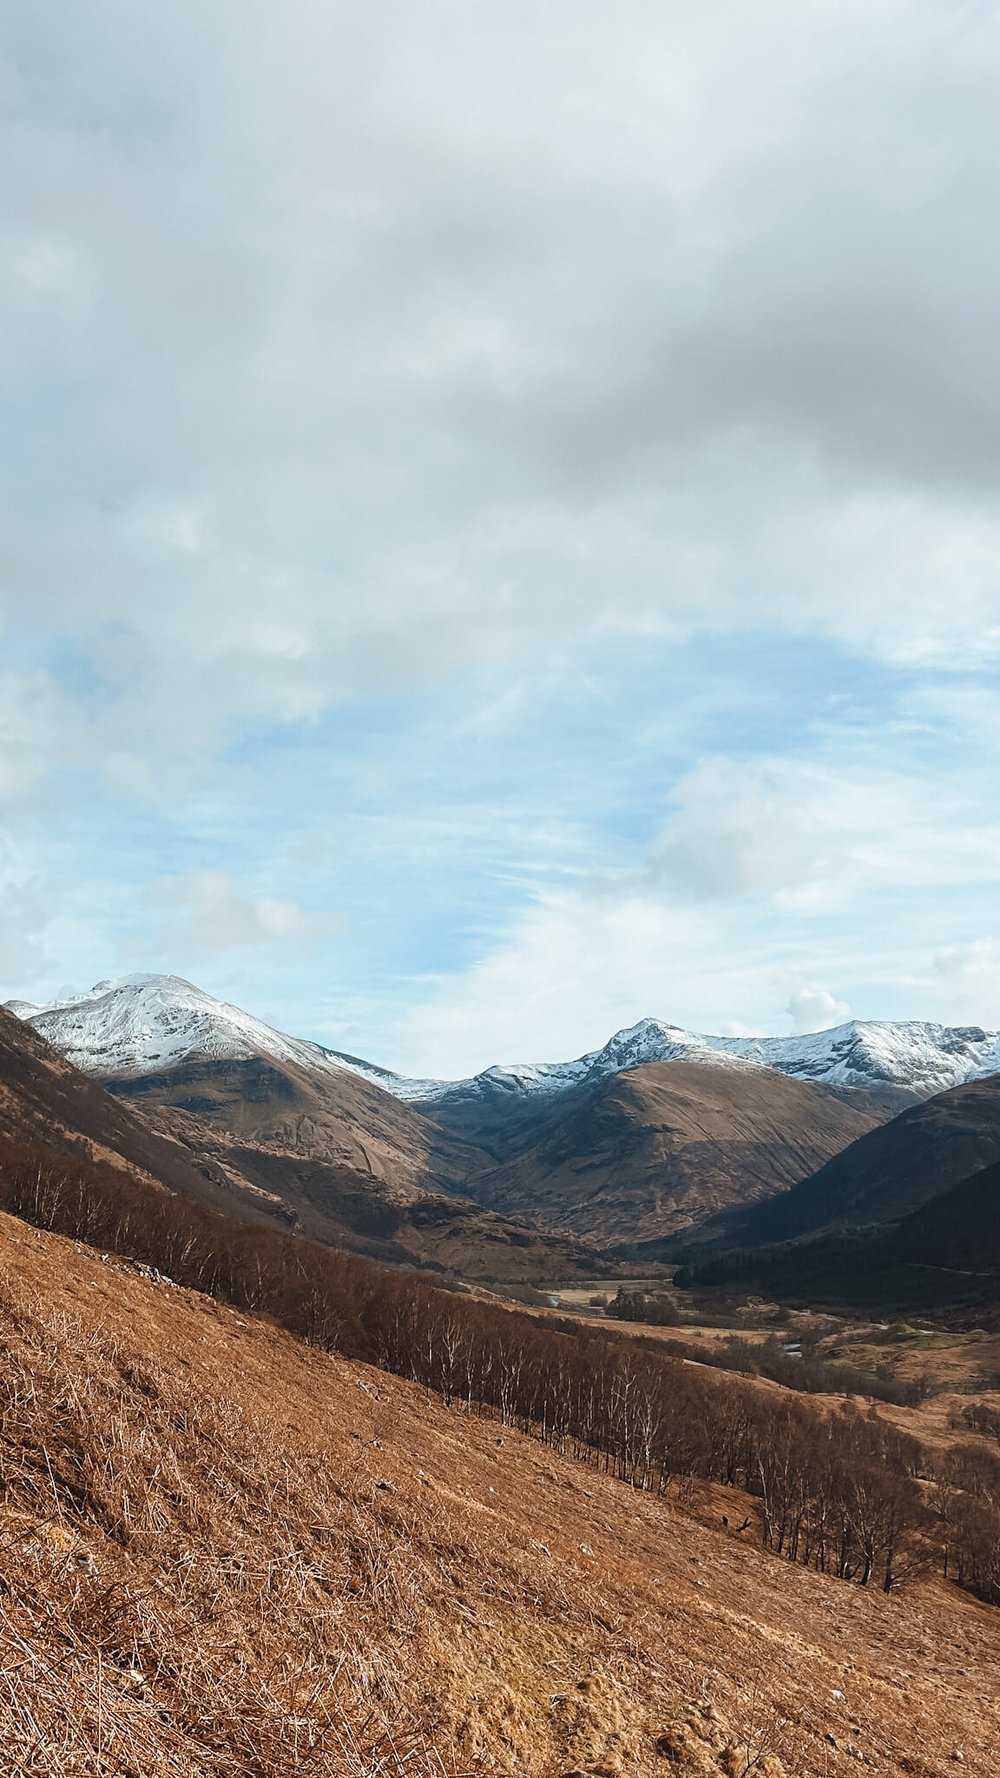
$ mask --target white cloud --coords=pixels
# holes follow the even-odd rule
[[[57,623],[107,672],[102,710],[88,713],[97,754],[201,747],[243,721],[297,719],[364,688],[419,684],[475,662],[524,658],[558,638],[615,625],[662,633],[741,626],[828,635],[894,660],[967,662],[999,640],[992,323],[1000,288],[1000,251],[991,247],[1000,128],[992,98],[998,30],[945,4],[794,7],[772,0],[753,13],[716,0],[697,22],[679,8],[629,0],[613,24],[596,3],[576,8],[572,38],[543,12],[429,7],[416,34],[400,1],[368,12],[291,0],[278,26],[266,6],[150,5],[142,35],[110,0],[56,48],[44,8],[7,40],[5,158],[24,169],[3,220],[16,275],[3,327],[9,380],[42,418],[24,440],[6,523],[18,569],[5,596],[20,621]]]
[[[986,937],[945,947],[934,955],[930,988],[942,1010],[942,1015],[956,1021],[1000,1026],[1000,951],[992,937]]]
[[[792,1035],[820,1031],[834,1027],[849,1021],[851,1008],[847,1002],[838,999],[826,989],[804,984],[791,995],[787,1007],[787,1011],[792,1021]]]
[[[266,896],[249,898],[232,877],[223,871],[208,870],[159,881],[153,888],[154,903],[167,911],[158,937],[162,949],[182,959],[189,955],[209,959],[231,950],[264,945],[312,942],[342,924],[337,916],[327,912],[306,911],[293,900]]]
[[[0,198],[0,385],[17,423],[17,455],[0,453],[0,800],[46,880],[32,926],[68,952],[51,966],[69,975],[141,905],[139,941],[199,959],[253,949],[243,997],[252,1001],[270,948],[325,957],[324,1000],[360,1001],[349,967],[410,978],[398,1041],[415,1067],[580,1048],[645,1010],[701,1024],[774,1029],[804,983],[833,981],[857,1008],[875,980],[924,999],[992,995],[992,975],[919,962],[987,927],[1000,843],[993,772],[1000,635],[1000,372],[997,367],[1000,25],[988,10],[942,0],[682,5],[671,0],[578,1],[571,33],[551,8],[427,3],[415,30],[411,6],[148,0],[140,32],[125,0],[102,0],[53,26],[50,8],[27,8],[0,48],[0,155],[20,172]],[[648,739],[655,710],[606,666],[625,636],[654,666],[685,650],[717,732],[673,680],[663,686],[661,746]],[[330,942],[332,877],[364,918],[361,962]],[[251,779],[283,726],[292,736],[264,818]],[[611,770],[588,739],[602,699],[619,704]],[[792,664],[752,710],[752,680],[766,651]],[[395,1040],[396,987],[375,1007],[382,1044]],[[834,708],[821,664],[829,655],[852,692]],[[303,970],[287,1023],[321,998]]]
[[[945,981],[952,984],[980,983],[984,981],[994,981],[1000,974],[1000,956],[991,936],[964,944],[950,946],[937,953],[933,959],[935,972]]]

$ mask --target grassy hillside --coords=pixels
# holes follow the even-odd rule
[[[959,1768],[986,1778],[1000,1728],[1000,1615],[937,1583],[919,1583],[902,1599],[853,1588],[781,1560],[722,1527],[719,1500],[704,1487],[682,1501],[638,1493],[507,1427],[440,1403],[417,1386],[315,1349],[264,1323],[0,1216],[0,1346],[3,1590],[0,1618],[0,1751],[4,1770],[53,1778],[99,1773],[146,1778],[371,1778],[473,1773],[549,1778],[574,1773],[650,1778],[673,1770],[706,1778],[836,1778],[860,1768],[935,1778]]]
[[[862,1229],[870,1231],[893,1224],[981,1168],[1000,1160],[1000,1077],[992,1077],[953,1089],[910,1109],[861,1136],[816,1171],[770,1201],[724,1215],[696,1232],[697,1243],[712,1242],[718,1247],[758,1247],[828,1232]]]
[[[504,1165],[471,1178],[468,1188],[483,1202],[509,1215],[528,1215],[549,1231],[570,1232],[606,1249],[644,1261],[660,1256],[665,1240],[730,1205],[745,1205],[781,1192],[864,1135],[877,1120],[873,1110],[859,1108],[823,1088],[762,1069],[740,1069],[676,1061],[646,1065],[569,1092],[537,1113],[529,1141]]]

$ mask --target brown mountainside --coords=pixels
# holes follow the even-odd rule
[[[914,1580],[899,1597],[846,1584],[781,1559],[735,1531],[742,1497],[696,1485],[685,1501],[639,1492],[509,1427],[430,1398],[422,1388],[300,1343],[286,1333],[196,1293],[139,1278],[129,1266],[0,1215],[0,1386],[10,1407],[0,1426],[5,1603],[0,1618],[0,1765],[4,1771],[68,1778],[99,1772],[155,1778],[362,1778],[457,1778],[475,1772],[499,1778],[655,1778],[674,1771],[700,1778],[846,1778],[862,1769],[895,1778],[992,1777],[1000,1728],[1000,1614],[937,1580]]]
[[[445,1134],[411,1107],[365,1079],[347,1071],[323,1072],[257,1055],[244,1060],[193,1058],[162,1073],[107,1081],[108,1091],[139,1110],[154,1111],[165,1126],[210,1132],[228,1144],[265,1149],[275,1154],[308,1156],[367,1175],[404,1199],[417,1191],[459,1189],[469,1173],[486,1164],[486,1157],[465,1143]]]
[[[65,1061],[32,1027],[0,1008],[0,1134],[115,1163],[213,1207],[398,1263],[426,1264],[478,1277],[534,1280],[592,1274],[598,1255],[576,1239],[546,1235],[452,1193],[463,1166],[458,1146],[385,1093],[345,1073],[327,1089],[304,1071],[254,1060],[246,1063],[192,1063],[150,1083],[118,1083],[127,1091],[112,1093]],[[201,1107],[197,1113],[172,1106],[172,1098]]]
[[[844,1229],[876,1229],[891,1225],[972,1174],[1000,1160],[1000,1077],[993,1076],[961,1085],[909,1109],[859,1139],[774,1202],[720,1217],[718,1225],[703,1231],[716,1245],[757,1246]]]
[[[785,1190],[874,1127],[879,1114],[869,1106],[860,1109],[826,1089],[766,1070],[670,1062],[642,1066],[563,1096],[540,1137],[517,1157],[471,1181],[480,1200],[509,1214],[531,1214],[544,1228],[572,1231],[608,1249],[655,1251],[657,1243],[731,1205],[753,1203]]]
[[[0,1006],[0,1134],[21,1141],[42,1141],[46,1146],[127,1167],[186,1195],[219,1205],[229,1196],[222,1175],[166,1131],[155,1130],[96,1083],[73,1067],[32,1028]]]
[[[161,1074],[108,1082],[109,1089],[144,1117],[152,1128],[166,1130],[224,1174],[235,1191],[308,1237],[351,1248],[389,1262],[427,1264],[472,1277],[535,1281],[592,1273],[598,1258],[594,1250],[573,1236],[547,1234],[474,1201],[461,1183],[486,1163],[484,1156],[443,1132],[384,1090],[348,1072],[321,1073],[271,1058],[255,1057],[244,1060],[193,1059]]]

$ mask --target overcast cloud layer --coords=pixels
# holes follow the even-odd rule
[[[646,1012],[707,1031],[811,1029],[853,1015],[1000,1022],[998,742],[1000,738],[1000,231],[1000,23],[980,0],[834,0],[550,5],[269,0],[106,0],[57,11],[0,1],[0,374],[8,418],[0,444],[0,992],[38,998],[133,969],[172,969],[286,1027],[414,1072],[460,1073],[498,1059],[575,1054]]]

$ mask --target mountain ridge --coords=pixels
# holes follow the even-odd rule
[[[553,1236],[481,1205],[461,1191],[461,1147],[408,1106],[352,1074],[310,1072],[289,1062],[203,1060],[136,1083],[102,1082],[81,1072],[31,1024],[0,1008],[0,1162],[10,1144],[36,1143],[56,1152],[107,1163],[185,1198],[248,1220],[276,1225],[392,1263],[523,1281],[592,1273],[599,1257],[595,1250],[567,1236]],[[217,1109],[214,1122],[171,1105],[171,1097],[196,1094]],[[300,1123],[311,1132],[311,1139],[297,1138]]]
[[[721,1069],[696,1060],[644,1064],[559,1095],[547,1118],[537,1118],[532,1141],[504,1163],[467,1183],[479,1201],[508,1215],[529,1215],[540,1227],[594,1241],[619,1258],[661,1259],[671,1239],[725,1205],[752,1203],[782,1192],[854,1142],[875,1124],[874,1112],[819,1084],[795,1080],[768,1069]]]
[[[977,1025],[950,1027],[931,1022],[854,1021],[824,1031],[788,1037],[732,1037],[697,1034],[650,1017],[615,1032],[602,1047],[567,1062],[496,1064],[469,1077],[452,1081],[405,1077],[354,1055],[287,1034],[173,975],[138,974],[97,983],[88,993],[46,1003],[8,1001],[7,1008],[40,1031],[78,1067],[101,1078],[125,1078],[163,1069],[197,1054],[232,1061],[261,1053],[321,1072],[348,1072],[369,1080],[397,1098],[435,1108],[492,1098],[513,1100],[552,1096],[575,1086],[651,1063],[684,1061],[736,1068],[760,1068],[839,1089],[882,1092],[901,1089],[921,1099],[1000,1071],[1000,1034]]]

